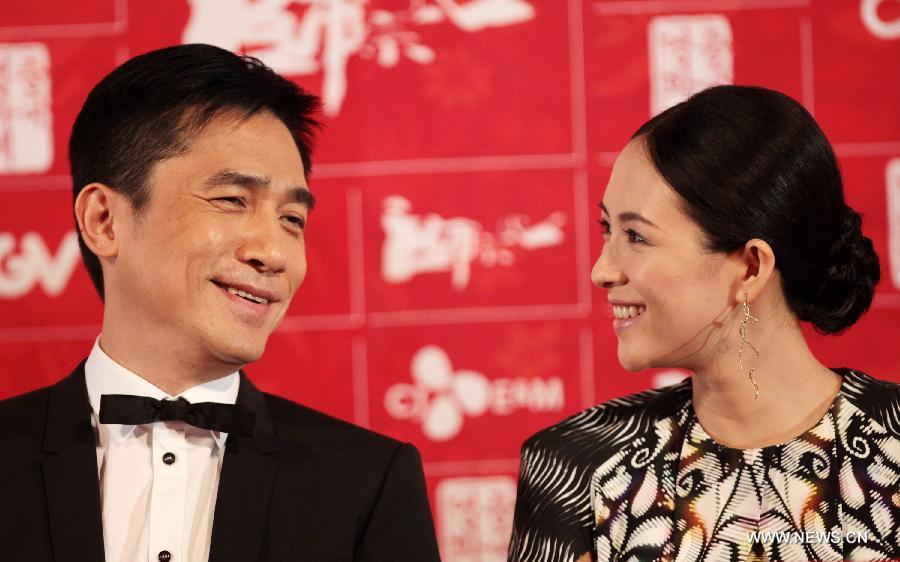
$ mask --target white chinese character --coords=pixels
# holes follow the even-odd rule
[[[434,214],[422,216],[411,214],[412,206],[406,198],[399,196],[390,196],[385,199],[381,223],[385,236],[382,254],[382,278],[389,283],[403,283],[422,273],[451,272],[451,286],[459,292],[469,285],[472,262],[478,259],[483,266],[491,267],[497,264],[508,266],[515,262],[514,248],[532,250],[560,245],[564,239],[565,214],[561,212],[552,213],[547,219],[530,226],[528,217],[521,215],[511,215],[503,218],[497,234],[486,232],[481,224],[469,218],[444,218]]]
[[[51,98],[50,59],[46,45],[38,43],[19,43],[15,44],[0,44],[0,173],[42,173],[49,169],[53,160],[53,140]]]
[[[509,539],[511,534],[516,492],[516,481],[508,475],[443,479],[437,486],[435,503],[442,554],[444,562],[505,562]]]
[[[733,59],[732,32],[728,19],[721,15],[682,16],[654,17],[649,26],[649,43],[651,90],[651,115],[655,115],[708,87],[723,84],[731,84],[733,80]]]
[[[434,49],[422,43],[416,28],[448,21],[467,33],[490,27],[514,25],[534,18],[534,7],[525,0],[472,0],[464,4],[451,0],[435,0],[434,5],[422,0],[411,0],[407,10],[394,11],[368,8],[368,0],[189,0],[190,17],[181,39],[186,43],[204,42],[255,56],[282,74],[293,75],[323,74],[322,98],[326,113],[336,116],[342,106],[347,92],[347,63],[352,56],[371,59],[384,68],[396,66],[403,57],[422,65],[432,64],[436,57]]]

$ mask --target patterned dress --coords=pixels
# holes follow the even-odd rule
[[[699,424],[691,402],[691,379],[669,388],[644,392],[590,408],[531,437],[524,445],[509,562],[570,562],[591,551],[598,561],[694,561],[727,562],[764,560],[777,561],[873,561],[900,560],[900,385],[879,380],[857,371],[842,369],[843,386],[828,412],[814,427],[785,444],[747,450],[729,449],[715,442]]]

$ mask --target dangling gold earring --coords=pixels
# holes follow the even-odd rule
[[[751,315],[748,300],[748,294],[744,292],[743,310],[744,316],[740,323],[740,345],[738,353],[739,368],[742,373],[744,369],[742,358],[743,347],[746,343],[752,349],[755,354],[755,361],[753,367],[749,369],[748,377],[755,389],[755,395],[754,400],[758,399],[759,393],[759,387],[753,376],[755,371],[759,364],[760,360],[760,354],[747,337],[747,324],[752,320],[759,323],[759,319]]]

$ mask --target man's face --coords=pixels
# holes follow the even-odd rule
[[[301,157],[287,128],[272,114],[264,112],[242,120],[226,114],[218,116],[193,138],[185,154],[157,163],[150,176],[150,200],[118,237],[119,250],[113,267],[107,269],[107,307],[120,306],[148,338],[162,339],[165,348],[204,369],[214,365],[239,366],[255,360],[262,354],[268,337],[281,321],[306,272],[304,230],[312,200],[307,188]]]

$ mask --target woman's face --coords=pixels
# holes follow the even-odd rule
[[[682,209],[680,197],[666,184],[646,156],[642,141],[631,141],[617,159],[601,204],[604,246],[592,272],[592,280],[596,286],[607,289],[614,315],[613,326],[618,338],[618,359],[629,372],[654,367],[678,367],[695,370],[709,363],[728,340],[729,315],[734,312],[735,297],[746,269],[736,256],[709,252],[703,247],[704,236],[700,228]]]

